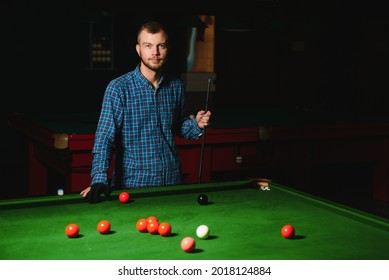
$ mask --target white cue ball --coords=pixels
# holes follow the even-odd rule
[[[241,164],[243,161],[243,157],[239,155],[237,157],[236,155],[235,161],[236,163]]]
[[[206,239],[209,235],[210,231],[208,227],[209,226],[204,225],[200,225],[197,229],[196,232],[197,236],[201,239]]]

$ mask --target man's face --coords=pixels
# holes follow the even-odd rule
[[[166,62],[168,55],[168,48],[167,44],[166,35],[164,32],[161,32],[153,34],[149,33],[145,30],[139,34],[138,40],[138,44],[136,45],[136,49],[141,60],[144,65],[151,70],[156,71],[160,70]]]

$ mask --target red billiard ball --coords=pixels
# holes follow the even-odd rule
[[[205,194],[200,194],[197,199],[197,200],[200,205],[204,205],[208,204],[208,196]]]
[[[71,223],[73,224],[68,224],[65,229],[65,232],[68,237],[73,238],[78,236],[79,232],[79,228],[77,224]]]
[[[168,222],[164,222],[160,224],[158,228],[158,231],[161,236],[169,236],[171,232],[171,226]]]
[[[183,238],[181,242],[181,246],[182,250],[184,250],[186,252],[192,252],[195,248],[195,240],[191,237],[186,237],[184,238]]]
[[[137,228],[139,232],[147,232],[148,230],[147,231],[147,226],[148,224],[147,219],[143,218],[141,218],[137,221],[136,225],[136,229]]]
[[[159,225],[158,221],[154,220],[150,222],[148,222],[147,227],[147,231],[152,234],[157,234],[158,232]]]
[[[295,233],[294,227],[292,225],[286,224],[288,225],[284,225],[281,230],[281,233],[283,237],[289,239],[287,238],[291,238],[294,237]]]
[[[97,230],[102,234],[106,234],[110,232],[110,228],[111,226],[109,221],[105,220],[102,220],[98,222],[97,226]]]
[[[157,217],[155,216],[150,216],[147,218],[147,222],[150,223],[154,221],[159,222]]]
[[[124,203],[128,202],[130,198],[130,194],[127,192],[121,192],[119,195],[119,201],[123,203]]]

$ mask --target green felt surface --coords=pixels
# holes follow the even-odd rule
[[[52,196],[0,201],[0,260],[50,260],[54,259],[63,260],[192,260],[262,260],[296,260],[389,259],[389,221],[351,208],[347,208],[294,190],[278,184],[270,184],[270,191],[258,190],[255,182],[247,181],[225,182],[130,190],[131,198],[129,203],[123,204],[117,198],[119,191],[112,193],[111,200],[96,204],[88,204],[78,195]],[[172,227],[172,234],[167,237],[138,232],[135,225],[138,219],[152,215],[158,217],[160,222],[169,222]],[[196,241],[196,250],[191,253],[184,252],[180,247],[181,240],[187,236],[193,236]],[[80,237],[72,239],[65,235],[65,226],[70,223],[77,223],[80,228]],[[284,224],[292,224],[296,230],[296,239],[286,239],[281,236],[280,230]],[[111,222],[111,233],[106,235],[99,234],[96,228],[98,222],[104,218]],[[210,236],[206,239],[198,239],[195,233],[197,227],[205,223],[210,229]],[[197,203],[198,193],[206,193],[211,204],[203,206]]]

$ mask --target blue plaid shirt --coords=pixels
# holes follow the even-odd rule
[[[92,179],[91,184],[98,183],[108,184],[108,172],[113,153],[115,156],[115,164],[111,186],[133,188],[153,186],[162,186],[182,183],[182,178],[180,160],[175,144],[174,135],[180,135],[187,139],[198,139],[202,134],[202,129],[199,128],[195,119],[190,119],[186,114],[184,108],[185,99],[183,84],[181,80],[163,76],[156,90],[141,73],[138,65],[135,70],[127,73],[111,81],[106,88],[99,120],[95,136],[95,141],[93,149],[93,158],[91,175]]]

